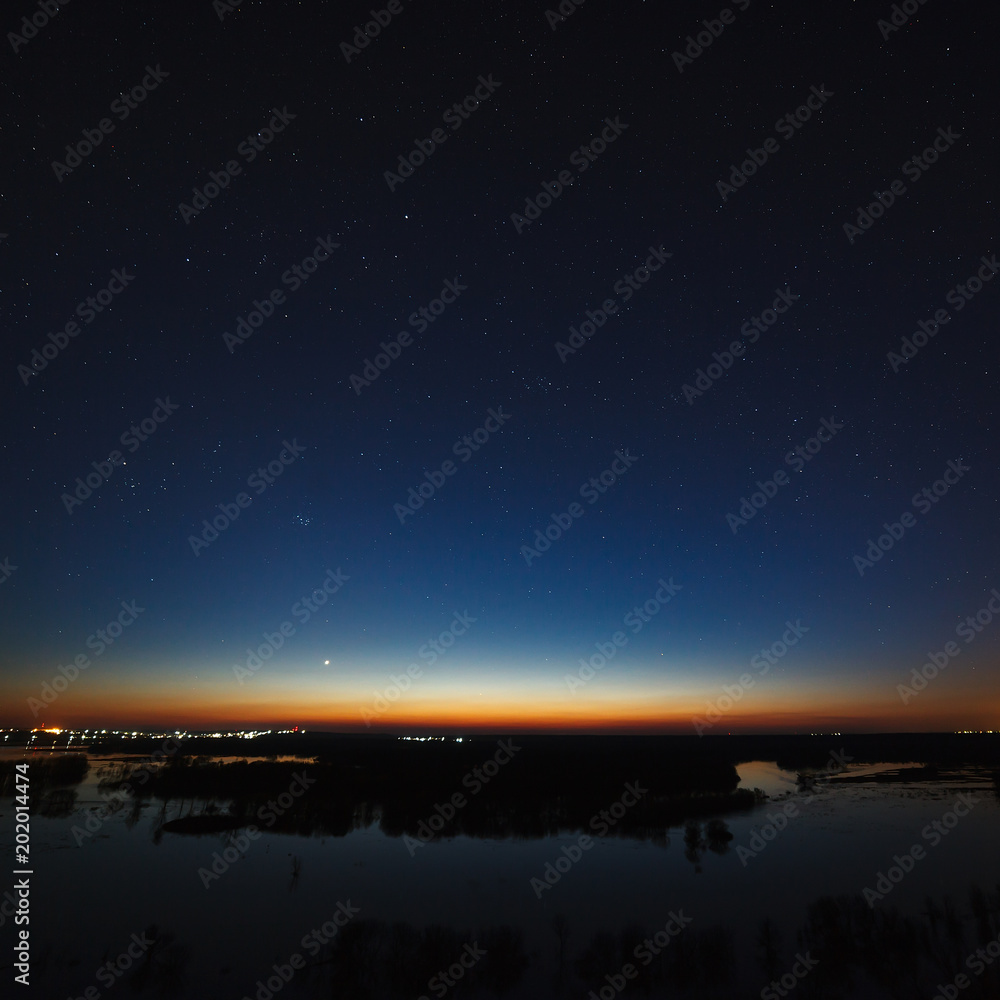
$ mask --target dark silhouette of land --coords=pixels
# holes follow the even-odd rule
[[[698,760],[634,756],[632,748],[621,747],[617,754],[593,747],[588,752],[558,743],[532,747],[528,741],[502,741],[515,751],[497,765],[498,741],[479,740],[466,743],[369,742],[313,761],[230,761],[174,756],[152,769],[141,764],[119,762],[100,784],[104,791],[163,803],[180,805],[183,815],[164,822],[163,833],[209,834],[254,824],[276,832],[339,837],[374,823],[387,835],[421,837],[465,835],[492,838],[538,838],[575,831],[665,841],[667,826],[752,808],[759,799],[752,790],[739,789],[735,765],[709,756]],[[725,835],[715,830],[713,843],[725,842]],[[280,807],[283,792],[288,806]]]
[[[521,735],[512,737],[515,743],[532,749],[536,756],[569,759],[580,753],[591,758],[631,756],[633,760],[646,756],[701,761],[723,761],[735,764],[751,760],[769,760],[788,770],[824,767],[834,752],[845,752],[855,763],[904,762],[943,765],[971,764],[1000,767],[1000,733],[921,733],[849,734],[837,735],[760,735],[738,736],[714,735]],[[422,743],[386,734],[307,733],[272,733],[249,740],[239,737],[215,737],[193,734],[181,741],[180,754],[224,756],[297,756],[364,763],[402,759],[399,754],[408,750],[436,750],[442,745],[462,752],[470,746],[485,748],[508,734],[465,736],[459,745],[451,735],[441,742]],[[84,749],[97,754],[149,754],[161,747],[164,739],[107,734],[92,736],[82,747],[76,735],[70,748],[68,734],[34,734],[33,747],[40,749]],[[33,734],[23,731],[11,735],[4,745],[11,748],[23,746]]]
[[[938,781],[974,767],[982,775],[1000,776],[1000,734],[905,734],[798,737],[558,736],[477,737],[424,742],[385,735],[272,734],[253,740],[191,736],[164,756],[161,741],[105,736],[89,745],[90,754],[128,755],[105,775],[100,787],[139,803],[156,799],[163,804],[160,833],[213,834],[267,821],[268,830],[307,835],[340,836],[375,823],[387,835],[539,838],[564,833],[589,832],[666,842],[666,828],[693,821],[684,838],[693,863],[705,849],[725,850],[728,833],[710,824],[702,831],[697,823],[753,808],[763,795],[738,787],[737,762],[774,759],[781,768],[800,772],[801,782],[851,780],[839,763],[911,762],[920,765],[865,781]],[[85,756],[37,756],[31,761],[32,792],[40,812],[55,816],[71,812],[76,796],[69,788],[87,773]],[[284,808],[261,813],[294,783],[296,775],[307,775],[308,787]],[[8,795],[13,789],[13,762],[0,763],[0,785]],[[168,805],[180,803],[182,816],[166,819]],[[624,809],[619,804],[629,787],[638,792]],[[215,757],[265,757],[273,759],[219,761]],[[612,806],[623,814],[608,818]]]

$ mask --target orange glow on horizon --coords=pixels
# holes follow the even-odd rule
[[[613,733],[697,735],[690,712],[665,711],[652,706],[594,706],[528,707],[518,703],[471,706],[459,704],[398,705],[381,714],[372,713],[365,719],[356,705],[279,702],[268,699],[246,705],[203,706],[196,714],[181,704],[158,704],[155,709],[147,706],[79,706],[79,712],[64,712],[61,727],[35,728],[32,732],[58,734],[68,728],[119,729],[153,728],[172,731],[179,728],[198,731],[301,728],[299,729],[364,733],[422,733],[433,732],[472,733]],[[960,731],[965,730],[1000,730],[1000,718],[979,706],[976,712],[962,713],[962,718],[974,720],[956,726],[951,718],[929,713],[919,718],[910,713],[831,711],[777,710],[728,714],[703,731],[704,735],[791,733]],[[4,721],[3,725],[17,724],[17,720]]]
[[[560,678],[531,681],[518,686],[482,678],[472,681],[427,677],[390,701],[384,698],[386,682],[343,678],[337,685],[275,671],[239,685],[222,678],[201,679],[194,691],[163,688],[159,681],[141,683],[123,690],[102,677],[86,687],[75,686],[33,718],[26,705],[32,690],[17,691],[2,700],[7,711],[0,724],[56,735],[68,729],[187,729],[199,731],[301,728],[359,733],[468,732],[598,732],[696,734],[754,733],[983,731],[1000,729],[1000,702],[986,672],[957,689],[941,684],[932,697],[920,697],[903,706],[893,686],[874,682],[850,693],[832,684],[750,691],[727,711],[710,714],[709,709],[719,702],[720,689],[679,679],[642,691],[595,683],[573,693],[567,691]],[[46,718],[49,711],[60,720],[57,726]]]

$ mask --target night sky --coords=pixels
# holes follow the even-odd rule
[[[501,4],[392,2],[388,7],[366,4],[65,4],[52,16],[25,0],[4,13],[2,240],[3,487],[0,491],[0,726],[307,728],[407,732],[538,731],[751,732],[1000,729],[996,444],[997,317],[995,8],[930,1],[894,19],[892,4],[626,3]]]

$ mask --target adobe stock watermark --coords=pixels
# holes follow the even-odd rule
[[[554,863],[548,861],[544,867],[542,878],[534,877],[528,883],[539,900],[545,891],[550,891],[574,865],[582,859],[584,853],[593,848],[596,840],[588,834],[581,834],[577,839],[577,844],[561,848],[561,854]],[[598,838],[606,836],[630,808],[634,807],[649,790],[640,786],[637,779],[634,783],[626,783],[624,794],[609,807],[591,817],[588,826]]]
[[[622,649],[628,644],[629,638],[624,632],[619,630],[610,635],[608,642],[599,642],[595,644],[597,652],[588,659],[579,658],[580,670],[573,674],[565,674],[564,679],[573,695],[587,683]],[[674,584],[672,576],[668,582],[659,578],[657,592],[640,606],[635,606],[623,619],[623,624],[629,627],[634,637],[649,622],[684,588],[680,585]]]
[[[207,519],[203,520],[203,529],[200,536],[190,535],[187,540],[196,557],[236,521],[242,512],[252,504],[254,498],[245,492],[240,492],[232,503],[221,503],[217,505],[220,513],[214,516],[211,525]],[[277,458],[269,462],[266,468],[260,467],[246,479],[247,486],[253,489],[257,496],[263,494],[306,449],[294,437],[291,443],[286,440],[282,441],[283,447]]]
[[[705,369],[700,368],[696,371],[693,386],[686,383],[681,387],[687,404],[693,405],[694,400],[705,394],[733,365],[735,360],[741,357],[746,351],[746,346],[740,341],[734,341],[729,344],[729,350],[722,353],[713,352],[714,363],[708,364]],[[771,306],[741,325],[740,334],[751,345],[757,342],[761,333],[765,332],[776,323],[780,315],[786,313],[801,296],[790,292],[790,288],[787,283],[783,289],[775,289],[776,294]]]
[[[65,148],[66,157],[64,162],[54,160],[51,165],[56,178],[60,183],[86,160],[89,155],[117,128],[110,117],[103,117],[94,128],[84,128],[82,132],[83,138],[72,144],[67,144]],[[146,73],[141,82],[111,102],[109,110],[121,121],[125,121],[130,115],[170,74],[162,70],[159,63],[155,67],[145,66]]]
[[[445,996],[448,989],[457,985],[465,975],[467,971],[471,970],[480,960],[488,954],[486,950],[479,947],[478,942],[473,942],[465,945],[462,952],[455,962],[450,965],[446,971],[440,971],[429,979],[427,986],[428,992],[439,998]],[[421,995],[417,1000],[429,1000],[429,995]]]
[[[951,660],[960,654],[962,648],[953,640],[945,643],[943,649],[936,652],[928,651],[928,660],[919,668],[913,668],[909,684],[897,684],[897,691],[904,705],[914,698],[949,665]],[[990,593],[992,599],[974,615],[970,615],[956,627],[955,633],[968,644],[974,641],[977,635],[992,623],[994,617],[1000,613],[1000,590],[993,588]]]
[[[362,25],[355,25],[355,32],[352,39],[354,45],[344,42],[340,43],[340,49],[348,64],[372,43],[370,42],[378,37],[382,30],[390,24],[393,17],[401,13],[404,9],[400,0],[389,0],[385,7],[378,10],[370,9],[371,19]]]
[[[11,890],[4,893],[4,902],[0,904],[0,927],[6,922],[7,916],[14,916],[14,922],[22,925],[30,920],[30,878],[22,878],[12,884],[11,889],[17,891],[17,898]],[[13,967],[18,973],[13,978],[22,985],[28,986],[31,968],[30,961],[30,942],[29,931],[22,927],[18,933],[19,941],[14,944],[15,960]],[[24,815],[19,811],[15,815]]]
[[[712,702],[707,704],[704,717],[693,717],[692,723],[698,736],[703,735],[705,730],[711,728],[742,699],[746,692],[755,686],[756,678],[747,671],[738,678],[736,685],[723,685],[724,694]],[[797,619],[794,623],[787,619],[785,623],[786,627],[781,639],[762,649],[750,659],[750,664],[756,671],[758,677],[763,677],[792,649],[811,628],[802,624],[801,619]]]
[[[975,976],[981,975],[1000,958],[1000,935],[968,955],[963,965]],[[960,972],[954,978],[952,982],[944,985],[938,984],[938,991],[931,1000],[957,1000],[960,991],[969,988],[972,984],[970,977]]]
[[[552,31],[555,31],[557,27],[575,13],[578,8],[586,1],[584,0],[561,0],[556,9],[557,10],[547,9],[543,12]]]
[[[562,364],[566,364],[566,358],[576,353],[607,321],[610,316],[617,314],[620,304],[613,298],[607,298],[597,310],[586,310],[587,319],[579,323],[579,329],[573,326],[569,327],[568,345],[558,341],[554,345]],[[657,248],[651,245],[645,262],[630,273],[625,274],[615,282],[613,290],[617,296],[621,296],[622,304],[627,303],[636,291],[640,290],[673,254],[666,252],[662,244]]]
[[[37,37],[39,31],[46,26],[59,11],[61,6],[65,6],[71,0],[40,0],[36,5],[39,9],[30,16],[23,16],[20,28],[20,34],[12,31],[8,33],[7,37],[15,55],[19,48],[27,45],[29,41]]]
[[[866,569],[870,569],[903,538],[907,530],[911,529],[917,525],[916,517],[908,511],[903,511],[896,522],[882,524],[886,532],[878,536],[877,540],[869,538],[865,556],[854,555],[853,560],[859,575],[863,577]],[[960,461],[949,460],[941,479],[936,480],[931,486],[923,488],[911,498],[911,504],[919,513],[925,514],[947,494],[953,486],[957,484],[971,468]]]
[[[732,164],[728,183],[719,180],[716,186],[724,204],[730,196],[745,185],[750,178],[780,150],[781,144],[773,137],[768,137],[759,148],[748,147],[746,151],[747,157],[741,164]],[[818,88],[814,85],[810,86],[811,92],[805,103],[776,121],[774,129],[787,140],[795,136],[797,130],[810,120],[814,112],[822,110],[826,102],[835,93],[826,90],[824,83]]]
[[[212,6],[220,22],[223,22],[226,15],[235,12],[243,0],[213,0]]]
[[[390,685],[381,692],[376,692],[371,707],[362,709],[361,716],[368,728],[372,721],[390,709],[392,705],[412,686],[414,680],[419,679],[424,675],[421,665],[415,662],[409,665],[403,675],[390,675]],[[427,666],[431,666],[453,646],[459,636],[463,635],[477,619],[469,615],[467,609],[464,615],[454,611],[451,625],[436,637],[429,640],[418,649],[418,658],[425,661]]]
[[[425,846],[441,832],[447,823],[454,819],[458,811],[464,808],[473,796],[477,795],[490,781],[498,775],[502,766],[512,760],[514,755],[523,748],[514,744],[511,740],[497,740],[498,749],[489,759],[473,768],[462,777],[461,786],[470,790],[469,797],[458,791],[454,792],[444,804],[436,803],[432,812],[426,820],[418,822],[416,839],[404,833],[402,840],[411,858],[415,856],[416,850]]]
[[[819,792],[812,790],[799,799],[785,802],[775,814],[767,813],[767,822],[758,828],[753,829],[749,842],[749,848],[739,844],[736,852],[742,866],[747,867],[748,859],[758,857],[777,836],[781,832],[787,828],[789,820],[798,817],[800,806],[809,805],[821,796]],[[855,758],[844,754],[842,749],[841,753],[832,752],[827,764],[812,776],[818,778],[843,771],[848,763]]]
[[[3,900],[0,904],[0,927],[7,923],[7,917],[13,917],[16,924],[19,916],[23,925],[24,920],[23,914],[30,912],[31,906],[30,900],[31,890],[30,879],[23,879],[24,885],[16,883],[10,887],[17,890],[17,897],[8,889],[3,895]],[[18,805],[14,815],[23,815],[24,806]],[[30,973],[30,968],[21,970],[23,975]],[[30,985],[25,981],[24,986]],[[23,965],[30,965],[24,961]],[[19,780],[24,781],[23,777]]]
[[[160,748],[156,750],[138,766],[128,772],[128,784],[123,790],[117,790],[110,795],[100,792],[105,799],[104,805],[88,809],[83,826],[75,825],[71,828],[77,847],[81,847],[86,839],[91,838],[101,829],[105,822],[118,812],[127,802],[135,800],[135,793],[132,786],[136,784],[140,786],[145,784],[153,773],[150,766],[156,764],[178,752],[180,742],[190,737],[177,733],[166,739]],[[137,762],[129,761],[130,766]]]
[[[17,372],[25,386],[30,378],[45,370],[48,366],[69,344],[71,339],[78,336],[82,330],[75,320],[69,320],[61,330],[48,334],[48,343],[44,344],[41,350],[35,349],[31,352],[30,365],[17,365]],[[84,325],[89,325],[134,279],[136,275],[129,275],[125,267],[112,271],[108,284],[93,296],[89,296],[78,303],[74,314],[82,320]]]
[[[285,292],[279,287],[274,287],[263,301],[255,300],[245,318],[237,315],[235,333],[223,332],[222,339],[230,354],[235,354],[235,348],[246,342],[275,312],[276,306],[284,304],[287,300]],[[311,254],[284,271],[281,276],[281,282],[293,293],[305,284],[318,269],[320,263],[326,262],[332,255],[333,250],[340,248],[341,244],[332,242],[332,237],[328,234],[326,238],[319,236]]]
[[[424,471],[424,481],[409,489],[405,503],[395,503],[393,509],[401,524],[405,524],[407,517],[411,517],[430,499],[440,490],[449,478],[457,473],[458,467],[452,459],[446,459],[438,470]],[[465,463],[487,443],[492,435],[496,434],[512,415],[503,413],[502,405],[495,409],[489,409],[482,426],[458,439],[452,447],[451,453]]]
[[[887,359],[894,373],[914,358],[919,351],[940,331],[940,327],[949,322],[952,318],[947,308],[943,307],[936,310],[932,319],[919,321],[917,330],[909,337],[903,336],[898,353],[890,350],[887,354]],[[1000,266],[995,253],[989,258],[980,256],[981,265],[975,274],[969,276],[964,283],[953,286],[945,297],[946,301],[953,306],[956,313],[960,311],[994,278]]]
[[[302,939],[300,944],[312,956],[318,956],[321,947],[329,943],[340,928],[344,927],[348,921],[361,912],[360,908],[352,906],[349,899],[344,903],[338,902],[334,917],[326,921],[318,928],[313,928]]]
[[[234,158],[225,162],[221,170],[209,172],[210,181],[192,189],[192,204],[179,203],[178,210],[186,225],[208,207],[215,198],[230,185],[231,180],[243,172],[243,166]],[[279,109],[275,107],[271,109],[272,115],[266,126],[255,133],[249,134],[237,147],[236,152],[248,164],[254,161],[261,152],[266,149],[297,115],[288,112],[286,105]]]
[[[796,953],[795,962],[791,969],[762,989],[760,993],[761,1000],[777,1000],[786,996],[798,986],[799,982],[809,974],[819,963],[819,959],[812,958],[810,950],[803,953]]]
[[[380,351],[371,358],[366,358],[362,367],[362,375],[351,374],[350,381],[356,395],[360,397],[362,389],[371,385],[401,354],[403,349],[411,345],[413,336],[407,331],[401,331],[398,335],[387,343],[379,342]],[[461,283],[457,277],[445,280],[441,292],[425,306],[421,307],[410,314],[407,321],[418,333],[422,333],[443,314],[448,305],[453,304],[463,292],[468,290],[468,286]]]
[[[916,13],[928,0],[902,0],[901,4],[894,3],[891,8],[890,20],[879,19],[876,24],[884,40],[888,39],[891,34],[897,31],[908,23],[912,15]]]
[[[230,868],[245,856],[252,843],[260,839],[263,833],[256,824],[249,824],[246,828],[246,832],[233,836],[229,845],[221,852],[213,852],[211,869],[199,868],[197,873],[205,889],[211,888],[212,883],[219,880]],[[293,773],[293,779],[287,790],[258,808],[256,812],[257,819],[270,829],[282,815],[288,812],[316,781],[304,771],[300,773]]]
[[[110,478],[115,468],[126,464],[122,452],[114,449],[104,462],[91,462],[93,471],[86,474],[86,481],[81,477],[77,477],[74,493],[63,492],[61,499],[68,514],[72,516],[74,507],[80,506]],[[120,436],[119,441],[133,455],[179,407],[179,404],[171,403],[169,395],[165,401],[157,397],[154,407],[149,417],[144,418],[138,425],[133,425]]]
[[[890,183],[888,190],[875,193],[875,200],[863,208],[858,205],[855,223],[844,223],[842,228],[852,246],[856,238],[871,229],[875,221],[883,216],[908,189],[902,181],[897,179]],[[962,134],[956,133],[950,126],[946,129],[938,128],[936,137],[932,140],[932,144],[903,163],[900,169],[906,177],[915,182],[919,180],[944,153],[948,151]]]
[[[886,872],[878,871],[874,889],[866,886],[862,893],[869,908],[874,908],[876,901],[880,901],[890,894],[906,875],[913,871],[916,864],[927,857],[927,850],[920,844],[914,844],[906,854],[892,856],[893,863]],[[943,814],[940,819],[933,821],[922,829],[921,836],[932,848],[938,845],[981,800],[970,794],[962,792],[958,795],[952,808]]]
[[[534,196],[525,199],[525,206],[521,213],[515,212],[511,213],[510,218],[518,235],[527,227],[539,219],[542,212],[553,204],[576,179],[569,169],[561,169],[553,182],[544,182],[541,186],[541,192]],[[617,138],[629,128],[629,124],[620,122],[620,117],[604,119],[605,126],[599,136],[595,136],[586,143],[580,145],[569,157],[570,164],[576,167],[578,174],[586,172]]]
[[[265,641],[254,649],[247,647],[247,657],[244,664],[234,664],[233,672],[241,686],[246,678],[253,677],[262,667],[284,645],[285,641],[296,634],[296,626],[289,620],[284,620],[273,633],[263,632],[262,637]],[[326,576],[319,587],[313,590],[310,596],[301,598],[291,607],[290,614],[299,621],[300,627],[308,622],[342,587],[350,578],[338,567],[337,571],[327,570]]]
[[[639,966],[648,966],[655,956],[659,955],[686,926],[693,922],[693,918],[685,916],[682,910],[669,912],[667,921],[663,929],[658,931],[635,947],[632,954],[639,964],[625,963],[617,973],[605,975],[605,984],[600,987],[598,991],[591,990],[588,994],[588,1000],[612,1000],[625,989],[629,982],[639,977]]]
[[[534,546],[522,545],[520,551],[529,567],[532,561],[551,548],[552,543],[560,539],[586,511],[580,503],[572,502],[564,513],[550,515],[551,524],[535,532]],[[597,502],[631,467],[639,458],[629,455],[626,449],[613,452],[615,456],[610,467],[581,485],[578,492],[591,505]]]
[[[97,969],[95,976],[100,984],[109,989],[145,955],[148,950],[154,946],[155,940],[147,937],[146,932],[139,934],[133,933],[127,947],[115,958],[104,963]],[[76,1000],[99,1000],[102,992],[95,986],[89,986]]]
[[[322,947],[330,943],[341,929],[361,911],[359,907],[352,906],[349,898],[346,902],[338,902],[333,916],[322,924],[321,928],[312,928],[301,940],[300,945],[310,956],[315,957],[320,954]],[[271,966],[274,974],[265,979],[258,979],[255,984],[257,989],[252,1000],[271,1000],[293,979],[296,973],[307,967],[306,959],[299,951],[288,957],[287,964],[276,963]],[[242,1000],[252,999],[245,994]]]
[[[10,557],[7,557],[0,562],[0,584],[6,583],[7,581],[19,567],[11,564]]]
[[[767,822],[761,827],[759,831],[755,830],[751,835],[749,848],[741,845],[737,846],[737,854],[743,867],[747,867],[748,857],[757,857],[778,834],[788,827],[789,818],[795,818],[800,815],[798,802],[789,801],[782,804],[775,813],[768,812],[766,816]]]
[[[690,65],[722,34],[726,27],[732,25],[735,20],[735,15],[731,8],[727,7],[720,11],[717,19],[703,20],[704,29],[695,36],[688,35],[685,39],[687,43],[683,53],[675,50],[672,54],[672,58],[679,73],[683,73],[685,67]],[[749,6],[750,0],[734,0],[740,13],[745,12]]]
[[[108,988],[114,986],[117,980],[127,972],[154,944],[154,940],[148,938],[144,932],[140,935],[133,933],[131,937],[131,942],[128,946],[117,958],[102,965],[97,974],[98,981]]]
[[[391,193],[414,174],[415,170],[428,160],[433,154],[450,136],[442,127],[436,127],[425,140],[416,139],[412,150],[398,157],[396,171],[386,170],[383,175]],[[490,73],[485,79],[481,74],[477,79],[477,84],[472,93],[467,95],[462,102],[455,102],[440,115],[444,123],[449,126],[451,132],[457,131],[479,107],[481,103],[492,96],[503,82],[494,80]]]
[[[86,647],[93,652],[92,656],[82,653],[78,654],[69,665],[58,665],[58,673],[41,685],[40,699],[29,697],[26,704],[32,711],[33,718],[37,718],[39,711],[52,704],[89,666],[122,636],[124,632],[146,609],[138,606],[136,600],[121,602],[122,611],[102,628],[97,630],[88,637],[85,642]]]
[[[791,481],[785,471],[778,469],[769,480],[763,483],[757,479],[758,491],[751,494],[750,498],[740,497],[741,504],[738,514],[727,513],[726,520],[735,536],[741,526],[745,526],[778,492],[779,488],[788,485]],[[825,443],[829,443],[844,426],[832,417],[823,419],[814,436],[809,438],[803,445],[797,446],[785,455],[784,462],[795,471],[799,471],[819,453]],[[824,436],[824,431],[828,432],[828,436]]]

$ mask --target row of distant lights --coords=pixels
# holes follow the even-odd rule
[[[220,732],[203,734],[206,738],[215,738],[232,737],[250,739],[260,736],[272,734],[303,734],[307,731],[294,729],[295,730],[284,730],[274,731],[270,730],[262,731],[237,731],[224,733]]]
[[[289,730],[241,731],[222,733],[199,734],[209,738],[233,737],[249,739],[274,733],[279,735],[300,733],[304,735],[306,730]],[[170,735],[165,733],[149,733],[134,731],[130,733],[126,731],[112,730],[111,734],[129,737]],[[40,733],[60,735],[65,731],[60,728],[36,729],[31,730],[31,741]],[[422,737],[400,736],[396,739],[415,741],[446,741],[448,737]],[[1000,734],[1000,730],[962,730],[955,733],[965,735]],[[70,731],[69,742],[76,736],[90,734],[91,730],[87,729],[82,731]],[[829,733],[810,733],[809,736],[842,736],[840,732]],[[4,739],[8,741],[10,734],[23,731],[19,729],[0,730],[6,734]],[[180,731],[174,731],[173,735],[188,737],[195,735]],[[108,730],[96,730],[92,731],[96,735],[108,734]],[[463,737],[455,737],[454,742],[463,742]]]
[[[31,741],[42,734],[60,735],[64,732],[69,732],[69,743],[74,737],[90,735],[92,731],[95,736],[108,734],[122,736],[126,738],[139,737],[157,737],[171,735],[167,733],[151,733],[136,731],[131,732],[116,730],[109,731],[105,729],[95,730],[72,731],[54,728],[36,728],[31,731]],[[235,737],[249,739],[274,733],[279,734],[288,734],[305,733],[305,730],[290,729],[277,731],[268,730],[264,731],[240,731],[224,733],[220,732],[205,734],[191,734],[186,731],[174,731],[173,736],[183,736],[187,738],[196,735],[201,735],[207,738]],[[0,730],[5,733],[4,739],[9,740],[10,734],[21,732],[20,729]]]
[[[92,730],[86,729],[36,729],[31,730],[32,737],[37,733],[69,733],[74,736],[86,735]],[[143,733],[136,730],[129,731],[125,729],[111,729],[111,736],[167,736],[169,733]],[[173,736],[187,736],[186,732],[182,733],[180,729],[174,729]],[[106,729],[93,729],[94,735],[110,732]],[[19,733],[20,729],[0,730],[0,732]]]
[[[31,736],[27,745],[31,745],[37,736],[41,734],[60,735],[65,731],[60,728],[36,728],[31,731]],[[87,736],[91,733],[90,729],[82,731],[69,731],[69,737],[67,741],[67,748],[74,738]],[[112,735],[119,735],[127,738],[151,735],[135,731],[131,732],[117,731],[111,731]],[[108,734],[107,730],[95,730],[93,735]],[[175,731],[174,736],[188,735]],[[19,730],[11,730],[8,732],[17,732]],[[4,740],[9,739],[9,733]]]
[[[31,730],[33,740],[39,734],[61,734],[65,731],[70,733],[70,740],[75,736],[91,734],[91,730],[76,731],[66,730],[59,728],[36,728]],[[114,730],[110,734],[128,737],[170,735],[165,733],[148,733],[136,731],[131,732],[126,731]],[[109,734],[108,730],[98,730],[93,730],[94,735]],[[185,732],[174,731],[173,735],[189,735]],[[7,734],[21,731],[16,729],[10,729]]]
[[[443,736],[435,737],[421,737],[401,736],[396,738],[401,740],[424,741],[444,741],[448,738]],[[454,742],[462,742],[464,738],[458,737],[454,738]]]

